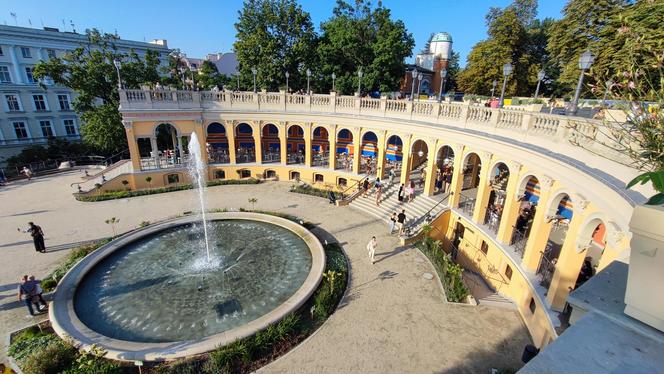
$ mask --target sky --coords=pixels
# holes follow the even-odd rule
[[[86,29],[95,27],[105,32],[118,33],[122,38],[139,41],[157,39],[167,39],[169,48],[178,48],[191,57],[203,57],[209,53],[230,51],[235,37],[234,23],[242,6],[243,0],[214,0],[190,2],[179,0],[21,0],[0,0],[0,23],[15,26],[15,20],[10,13],[15,13],[18,26],[41,28],[42,25],[72,31],[72,22],[76,31],[82,33]],[[453,49],[461,54],[461,65],[465,65],[466,56],[476,42],[486,38],[486,26],[483,18],[491,6],[505,7],[511,0],[383,0],[383,4],[392,10],[393,19],[401,19],[416,40],[414,54],[421,49],[432,32],[446,31],[453,36]],[[298,0],[304,10],[310,13],[314,25],[318,29],[321,22],[331,18],[335,0]],[[539,0],[538,18],[559,18],[566,0]],[[406,61],[413,61],[414,55]]]

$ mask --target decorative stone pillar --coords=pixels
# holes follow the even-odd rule
[[[254,139],[255,153],[256,164],[262,164],[262,146],[261,131],[261,127],[262,121],[260,122],[252,122],[252,134]],[[254,99],[257,100],[257,94],[254,94]]]
[[[564,309],[566,299],[575,284],[587,252],[586,244],[579,241],[583,239],[581,233],[588,211],[587,207],[589,203],[587,200],[575,201],[574,214],[568,228],[560,254],[555,266],[555,271],[547,295],[547,301],[553,310],[560,311]]]
[[[304,152],[305,160],[305,166],[310,167],[312,166],[312,123],[304,123],[303,128],[305,147],[305,154]]]
[[[141,170],[140,153],[133,129],[133,122],[123,120],[122,122],[125,130],[128,143],[129,152],[133,170],[137,171]]]
[[[530,271],[536,271],[541,257],[541,252],[545,249],[551,229],[552,224],[546,219],[549,214],[548,209],[552,202],[551,199],[556,197],[552,196],[554,181],[551,177],[545,177],[539,180],[540,186],[540,195],[533,221],[525,248],[522,264],[523,268]]]
[[[465,156],[464,151],[464,146],[459,144],[453,146],[454,153],[453,170],[452,178],[450,184],[449,188],[450,194],[448,200],[448,205],[452,208],[457,208],[460,201],[463,184],[463,160]]]
[[[377,136],[377,146],[378,150],[376,164],[377,169],[376,172],[377,177],[381,178],[382,180],[385,176],[386,149],[386,131],[383,130],[379,131],[374,131]]]
[[[400,136],[403,140],[402,151],[402,165],[399,183],[404,184],[409,180],[409,176],[412,159],[411,161],[411,149],[412,135],[407,135],[402,137]]]
[[[353,136],[353,144],[354,148],[353,163],[352,167],[353,173],[358,174],[360,173],[361,149],[362,145],[361,130],[358,126],[351,129]]]
[[[436,140],[432,138],[428,140],[427,144],[428,148],[428,159],[426,169],[426,177],[424,187],[424,196],[432,196],[434,192],[435,186],[436,168],[437,144]]]
[[[501,218],[497,233],[497,240],[504,244],[509,244],[512,236],[514,226],[520,207],[518,192],[518,184],[521,177],[520,172],[521,164],[514,162],[508,162],[508,166],[510,174],[506,189],[506,195]]]
[[[492,156],[489,152],[480,152],[482,167],[480,171],[479,183],[473,215],[473,221],[479,224],[483,224],[486,212],[486,208],[491,188],[490,185],[490,176]]]
[[[228,140],[229,148],[228,146],[229,152],[229,164],[236,164],[236,147],[237,147],[235,139],[235,125],[236,127],[235,121],[225,121],[225,127],[226,135]]]
[[[279,122],[278,126],[280,145],[280,157],[282,165],[287,165],[288,158],[287,147],[287,122]]]
[[[336,164],[336,125],[330,125],[327,129],[328,133],[329,153],[329,167],[331,170],[335,170]]]

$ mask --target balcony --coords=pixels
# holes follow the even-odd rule
[[[15,146],[39,144],[47,144],[49,140],[53,140],[60,139],[71,141],[80,141],[80,134],[75,134],[73,135],[58,136],[48,137],[30,137],[14,139],[10,139],[0,140],[0,146]]]

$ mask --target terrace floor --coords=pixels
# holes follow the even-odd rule
[[[208,190],[208,208],[251,208],[248,198],[257,197],[256,208],[293,214],[318,225],[314,232],[321,237],[338,241],[347,253],[351,263],[351,282],[338,310],[314,335],[284,356],[259,371],[266,373],[356,372],[369,373],[395,372],[406,373],[465,373],[488,372],[493,368],[516,370],[522,366],[520,359],[524,346],[530,342],[530,337],[517,311],[485,306],[466,306],[445,303],[437,278],[426,280],[423,273],[436,273],[427,260],[416,249],[400,247],[396,237],[387,235],[387,225],[372,217],[346,207],[331,208],[326,199],[289,193],[289,182],[268,182],[257,185],[234,185],[213,187]],[[92,203],[79,202],[73,199],[71,183],[80,181],[81,171],[72,172],[35,179],[31,182],[15,182],[0,189],[0,227],[4,228],[0,241],[3,264],[0,274],[0,328],[4,339],[9,332],[33,323],[35,319],[27,318],[25,306],[17,301],[15,293],[19,276],[27,273],[42,277],[47,275],[67,253],[72,244],[111,235],[111,227],[104,221],[114,216],[120,220],[116,228],[119,233],[135,228],[143,221],[155,221],[196,209],[196,198],[191,190],[171,193]],[[18,227],[25,228],[28,221],[33,221],[42,227],[46,235],[47,254],[34,252],[30,236],[17,232]],[[373,234],[378,237],[377,263],[373,265],[368,261],[365,245]],[[4,361],[4,348],[0,354],[0,361]]]

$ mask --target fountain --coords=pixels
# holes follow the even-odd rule
[[[313,234],[295,222],[270,215],[243,212],[221,213],[206,213],[205,168],[197,135],[192,134],[189,148],[191,159],[187,166],[201,214],[154,224],[123,236],[102,247],[85,258],[70,270],[60,282],[49,313],[53,327],[60,336],[65,336],[84,347],[95,345],[107,351],[106,357],[127,361],[172,359],[205,352],[261,330],[299,308],[313,293],[320,282],[325,264],[324,248]]]

